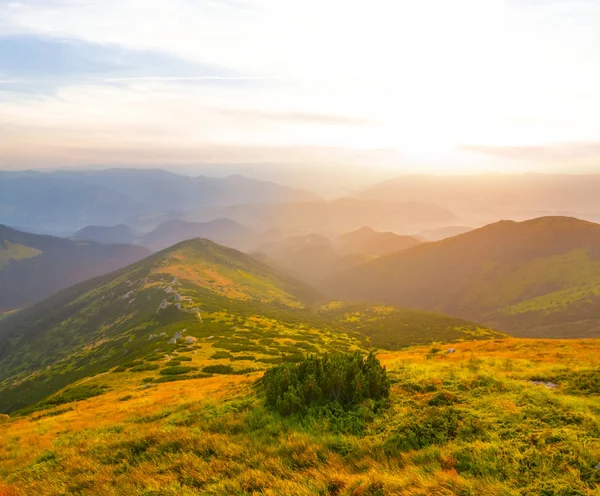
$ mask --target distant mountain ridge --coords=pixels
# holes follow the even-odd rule
[[[342,235],[334,239],[334,246],[341,251],[350,254],[362,254],[368,256],[381,256],[402,251],[420,244],[419,240],[412,236],[400,235],[390,232],[379,232],[369,227],[363,227],[359,229]]]
[[[414,201],[430,201],[450,209],[462,218],[464,222],[478,226],[502,219],[524,220],[544,216],[572,216],[596,222],[600,221],[600,201],[597,193],[600,189],[600,174],[579,175],[573,174],[552,174],[529,173],[525,174],[486,174],[462,176],[407,175],[384,181],[357,192],[355,196],[359,198],[401,202]]]
[[[271,229],[279,229],[301,235],[312,233],[323,234],[330,236],[351,231],[367,226],[378,231],[409,232],[426,228],[440,227],[454,223],[457,219],[454,213],[433,203],[411,202],[402,203],[373,200],[364,200],[353,198],[342,198],[331,201],[316,201],[273,204],[249,204],[204,208],[197,211],[186,219],[201,222],[205,222],[219,218],[228,218],[257,231]]]
[[[332,277],[321,286],[336,298],[387,302],[400,306],[440,311],[452,315],[477,320],[514,333],[544,337],[575,337],[600,336],[600,225],[572,218],[548,217],[524,222],[503,221],[460,235],[433,243],[427,243],[397,254],[386,256]]]
[[[160,221],[153,221],[156,216],[193,211],[202,207],[248,203],[273,203],[317,200],[317,196],[308,192],[267,182],[236,175],[225,178],[195,177],[184,176],[158,169],[108,169],[99,171],[74,171],[64,170],[53,172],[24,171],[20,172],[0,172],[0,211],[3,223],[23,226],[34,230],[40,228],[58,231],[77,230],[90,225],[104,225],[125,224],[134,227],[155,227]],[[137,219],[140,225],[131,225],[132,219]]]
[[[248,246],[251,231],[235,221],[228,219],[217,219],[204,223],[183,221],[178,218],[162,223],[149,233],[145,234],[139,239],[138,243],[151,249],[157,251],[183,241],[195,238],[201,238],[208,239],[221,245],[238,249],[243,249]]]
[[[120,224],[122,225],[110,226],[88,226],[76,232],[71,238],[75,240],[81,240],[94,241],[103,244],[133,244],[141,234],[127,226]]]
[[[92,242],[79,242],[56,237],[26,233],[0,225],[0,311],[22,307],[49,296],[55,292],[90,278],[113,271],[148,256],[150,252],[147,248],[129,245],[103,245]]]
[[[271,263],[290,273],[299,279],[312,284],[317,282],[328,274],[344,270],[380,256],[402,251],[420,243],[416,238],[409,236],[402,236],[389,232],[378,232],[368,227],[364,227],[355,231],[336,237],[332,240],[325,236],[313,233],[307,235],[286,237],[262,243],[257,248],[258,252],[264,254],[268,257],[267,263]]]

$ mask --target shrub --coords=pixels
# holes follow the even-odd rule
[[[195,379],[212,377],[212,375],[207,373],[200,372],[192,375],[175,375],[159,377],[153,380],[153,383],[159,383],[174,382],[178,381]]]
[[[380,401],[389,399],[390,383],[386,371],[374,354],[370,354],[365,358],[359,351],[353,354],[325,355],[323,357],[311,356],[296,364],[284,363],[267,371],[259,382],[265,394],[267,406],[276,410],[283,415],[303,412],[313,406],[324,406],[335,402],[347,411],[359,406],[366,400]]]
[[[209,366],[205,366],[202,370],[203,372],[213,374],[213,373],[220,374],[232,374],[234,371],[233,367],[229,365],[210,365]]]
[[[196,367],[182,366],[175,366],[171,367],[167,367],[158,372],[162,375],[181,375],[196,370]]]
[[[138,366],[143,364],[143,361],[141,360],[134,360],[124,364],[123,367],[128,368],[130,368]]]
[[[187,356],[186,356],[181,355],[177,357],[177,360],[181,362],[183,361],[187,362],[192,361],[192,358]]]
[[[134,367],[130,369],[130,372],[135,372],[150,371],[159,369],[159,365],[151,364],[142,364]]]
[[[211,357],[211,359],[225,359],[232,358],[233,355],[231,353],[222,351],[216,351]]]

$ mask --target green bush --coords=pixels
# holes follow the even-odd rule
[[[374,354],[370,354],[365,358],[359,351],[353,354],[325,355],[323,357],[311,356],[296,364],[284,363],[267,371],[259,383],[264,391],[267,405],[283,415],[301,413],[314,406],[325,406],[332,403],[338,403],[344,411],[348,411],[360,406],[367,400],[381,401],[389,398],[390,382],[386,371]]]
[[[134,367],[130,369],[130,372],[135,372],[150,371],[159,369],[159,365],[151,364],[142,364]]]
[[[153,380],[153,383],[160,383],[173,382],[187,380],[212,377],[212,374],[200,372],[192,375],[175,375],[159,377]]]
[[[203,372],[213,374],[213,373],[220,374],[233,374],[234,370],[232,366],[228,365],[210,365],[209,366],[205,366],[202,370]]]
[[[214,359],[225,359],[232,358],[233,355],[231,353],[222,351],[217,351],[209,358]]]
[[[162,375],[181,375],[196,370],[196,367],[182,366],[175,366],[171,367],[167,367],[158,372]]]
[[[143,364],[143,361],[141,360],[134,360],[124,364],[123,367],[128,368],[130,368],[138,366]]]
[[[192,358],[187,356],[179,355],[177,356],[177,360],[181,362],[183,361],[187,362],[192,361]]]

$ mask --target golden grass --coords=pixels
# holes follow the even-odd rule
[[[392,407],[365,437],[334,433],[318,426],[302,426],[265,411],[251,386],[260,373],[243,376],[220,376],[140,387],[142,378],[150,374],[108,374],[89,379],[89,383],[106,383],[112,390],[100,396],[56,408],[71,408],[58,415],[38,419],[39,413],[0,424],[0,496],[73,494],[100,495],[228,495],[232,494],[295,495],[333,494],[363,496],[398,494],[413,496],[440,495],[535,495],[530,491],[521,491],[515,482],[489,477],[474,477],[460,471],[456,453],[461,446],[455,442],[387,455],[383,450],[381,433],[392,423],[413,414],[432,397],[428,391],[416,392],[409,399],[402,383],[392,385]],[[559,398],[562,406],[584,414],[587,422],[598,422],[599,397],[574,397],[528,384],[525,379],[534,374],[543,374],[560,366],[575,370],[598,366],[600,341],[588,340],[566,341],[506,339],[491,341],[466,342],[446,346],[432,356],[431,345],[378,355],[393,377],[411,377],[440,390],[449,377],[466,386],[481,376],[498,378],[509,389],[493,393],[477,402],[481,418],[501,417],[517,422],[527,409],[521,397]],[[557,471],[567,494],[600,495],[599,489],[568,493],[569,486],[581,488],[581,475],[575,468]],[[193,365],[221,363],[208,358],[215,350],[204,346],[191,355]],[[485,451],[491,443],[474,440],[469,449]],[[585,449],[600,455],[599,440],[589,441]],[[451,346],[457,350],[452,355],[444,352]]]

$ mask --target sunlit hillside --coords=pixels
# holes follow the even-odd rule
[[[329,305],[317,291],[285,274],[271,268],[240,252],[205,240],[196,239],[181,243],[115,273],[80,284],[35,305],[0,320],[0,412],[10,412],[35,405],[51,394],[83,378],[116,368],[133,368],[139,372],[153,370],[157,380],[192,377],[201,371],[192,367],[158,372],[160,360],[179,352],[201,349],[222,358],[232,359],[235,373],[258,370],[283,362],[297,362],[310,353],[343,352],[368,348],[372,345],[392,348],[430,342],[494,338],[503,334],[470,322],[445,316],[368,304],[352,305],[341,303]]]
[[[554,341],[503,339],[455,344],[453,354],[444,346],[410,348],[404,351],[380,353],[379,358],[387,366],[392,384],[389,407],[375,416],[366,408],[340,418],[282,417],[265,406],[261,390],[254,385],[260,371],[234,375],[226,371],[183,381],[161,383],[155,380],[153,371],[131,369],[99,375],[74,387],[98,391],[98,397],[52,405],[27,415],[4,419],[0,429],[0,492],[3,496],[72,494],[107,495],[229,495],[233,494],[340,495],[531,495],[591,495],[600,493],[600,410],[600,378],[595,357],[600,353],[600,341]],[[204,346],[178,354],[192,359],[181,364],[203,370],[208,366],[232,364],[234,368],[252,367],[255,362],[212,357],[217,350]]]

